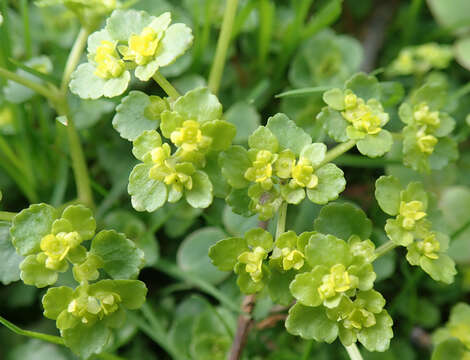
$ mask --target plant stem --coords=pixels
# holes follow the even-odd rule
[[[397,165],[402,163],[402,160],[397,160],[385,158],[370,158],[358,155],[347,154],[343,154],[335,160],[335,164],[344,166],[366,168],[383,168],[388,165]]]
[[[277,222],[276,231],[276,239],[280,237],[279,236],[285,232],[285,228],[287,212],[287,206],[288,206],[287,202],[283,202],[279,210]]]
[[[5,221],[10,221],[10,223],[13,219],[17,214],[18,213],[4,211],[0,211],[0,220]]]
[[[175,100],[180,97],[179,93],[173,86],[161,73],[157,71],[153,76],[153,78],[164,91],[169,96],[174,100]]]
[[[71,76],[73,72],[76,68],[80,60],[82,54],[86,45],[87,41],[90,32],[87,28],[82,27],[79,32],[68,57],[62,78],[60,92],[65,95],[70,81]]]
[[[349,356],[351,360],[363,360],[362,356],[356,344],[357,343],[353,343],[349,346],[345,346],[346,351],[347,351]]]
[[[391,241],[389,239],[389,241],[385,243],[379,247],[375,250],[375,254],[376,256],[374,260],[382,256],[388,252],[389,251],[394,249],[397,245]]]
[[[313,347],[313,340],[309,340],[305,342],[304,350],[302,356],[301,360],[308,360],[310,359],[310,355]]]
[[[4,68],[0,67],[0,77],[7,78],[5,79],[11,80],[31,89],[32,90],[43,96],[52,102],[56,102],[58,100],[59,96],[57,88],[50,83],[48,87],[25,78],[19,75]]]
[[[229,355],[229,360],[240,360],[246,341],[249,331],[253,321],[251,317],[251,313],[254,307],[255,303],[255,295],[246,295],[243,301],[242,308],[243,314],[239,316],[237,325],[237,329],[234,340],[231,347]]]
[[[60,345],[64,345],[63,339],[62,338],[57,336],[40,333],[21,329],[12,323],[0,316],[0,323],[2,324],[10,330],[19,335],[25,336],[38,339],[52,343]]]
[[[355,146],[356,144],[356,140],[350,140],[348,141],[340,144],[336,146],[332,149],[327,152],[323,161],[316,167],[319,168],[328,163],[329,163]]]
[[[31,45],[31,40],[29,22],[29,9],[28,0],[22,0],[21,3],[21,12],[23,20],[24,42],[25,52],[26,58],[30,58],[32,54]]]
[[[233,25],[238,4],[238,0],[227,0],[221,31],[218,39],[214,62],[213,62],[209,77],[208,86],[212,93],[217,94],[219,89],[225,63],[227,52],[231,38]]]

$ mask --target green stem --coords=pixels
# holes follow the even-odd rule
[[[10,223],[13,219],[17,214],[18,213],[4,211],[0,211],[0,220],[5,221],[10,221]]]
[[[165,92],[168,96],[169,96],[174,100],[175,100],[180,97],[180,95],[178,91],[173,86],[161,73],[157,71],[153,76],[153,78],[157,83]]]
[[[302,356],[301,360],[308,360],[310,359],[310,355],[313,347],[313,340],[309,340],[305,342],[304,350]]]
[[[357,343],[353,343],[349,346],[345,346],[346,351],[347,351],[349,356],[351,360],[363,360],[362,356],[356,344]]]
[[[86,28],[82,27],[79,32],[71,50],[67,60],[62,79],[60,89],[61,93],[65,95],[70,81],[71,76],[73,72],[76,68],[80,60],[82,54],[85,48],[90,31]]]
[[[51,84],[49,84],[49,88],[41,84],[34,82],[4,68],[0,67],[0,76],[6,79],[11,80],[31,89],[41,95],[48,99],[52,102],[56,102],[59,97],[57,89]]]
[[[24,42],[25,52],[26,58],[30,58],[32,54],[31,41],[29,22],[29,11],[28,0],[22,0],[21,3],[21,12],[23,20]]]
[[[231,38],[233,25],[238,4],[238,0],[227,0],[221,31],[218,40],[214,61],[210,72],[208,84],[210,90],[215,94],[217,94],[219,89],[224,67],[228,49]]]
[[[277,222],[276,231],[276,239],[280,237],[279,236],[285,232],[286,219],[287,213],[287,206],[288,206],[287,202],[283,202],[279,210]]]
[[[185,272],[180,269],[175,265],[170,262],[163,259],[160,259],[156,265],[154,265],[156,269],[167,274],[168,275],[177,279],[185,281],[188,283],[192,284],[213,297],[233,311],[240,313],[241,311],[238,304],[236,304],[233,300],[213,286],[213,285],[207,282],[203,279],[198,277],[191,273]]]
[[[383,168],[388,165],[395,165],[402,164],[402,160],[397,160],[385,158],[370,158],[358,155],[344,154],[335,159],[335,164],[345,166],[365,168]]]
[[[388,252],[389,251],[394,249],[397,245],[391,241],[389,239],[389,241],[385,243],[379,247],[375,250],[375,254],[376,256],[374,260],[382,256]]]
[[[323,160],[317,167],[319,168],[324,165],[331,162],[332,161],[341,155],[348,151],[356,145],[356,140],[350,140],[348,141],[340,144],[336,146],[332,149],[327,152],[324,159]]]
[[[48,342],[60,345],[64,345],[63,339],[62,338],[57,336],[40,333],[21,329],[12,323],[0,316],[0,323],[2,324],[10,330],[19,335],[25,336],[42,340]]]

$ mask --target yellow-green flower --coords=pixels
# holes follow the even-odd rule
[[[139,35],[132,35],[128,41],[129,47],[123,46],[119,47],[120,52],[123,54],[124,60],[134,61],[138,65],[144,65],[151,61],[156,53],[162,34],[159,33],[149,26],[145,27]]]
[[[287,271],[293,268],[296,270],[298,270],[303,267],[304,263],[304,255],[299,250],[287,248],[282,248],[281,251],[281,255],[283,260],[282,265],[283,265],[283,269]]]
[[[79,318],[82,323],[87,324],[112,313],[119,309],[119,303],[121,302],[121,298],[119,294],[111,292],[103,292],[95,294],[95,296],[90,296],[85,290],[80,295],[69,303],[66,311],[74,316],[74,317]]]
[[[255,160],[252,162],[252,166],[247,169],[244,176],[247,180],[255,182],[260,184],[263,189],[267,190],[271,189],[273,183],[271,178],[273,174],[273,163],[277,160],[277,155],[273,154],[267,150],[261,150],[257,152]]]
[[[416,106],[414,113],[413,111],[413,116],[417,123],[421,125],[431,126],[431,127],[435,128],[439,126],[440,125],[439,112],[440,111],[431,111],[429,107],[426,103],[421,103],[420,105]]]
[[[263,261],[267,256],[267,251],[261,247],[257,245],[252,251],[248,251],[241,253],[238,257],[238,262],[242,264],[246,264],[245,266],[245,270],[250,276],[254,282],[258,282],[262,279],[263,275],[262,270],[262,265]]]
[[[71,249],[75,248],[80,244],[82,240],[79,234],[75,231],[70,233],[62,232],[55,235],[53,234],[49,234],[45,236],[41,239],[40,246],[41,249],[47,257],[45,264],[47,268],[56,270],[61,267],[63,261]]]
[[[430,233],[430,234],[423,239],[423,240],[418,242],[417,245],[418,250],[425,256],[429,258],[434,260],[439,258],[440,244],[436,237],[435,233]]]
[[[123,60],[119,56],[116,50],[116,44],[110,41],[106,40],[102,40],[101,45],[97,47],[94,59],[97,65],[96,69],[94,73],[95,75],[104,79],[117,78],[123,73],[125,69],[125,65]]]
[[[400,206],[399,212],[401,219],[401,225],[404,229],[409,230],[413,230],[415,226],[416,221],[420,220],[426,216],[426,212],[423,211],[424,207],[422,202],[417,200],[412,201],[408,202],[401,201]]]
[[[292,169],[292,179],[290,183],[291,185],[296,186],[305,187],[309,189],[315,188],[318,184],[318,177],[314,173],[313,167],[310,162],[307,158],[301,157]]]
[[[322,284],[318,288],[318,292],[322,300],[324,300],[333,297],[338,293],[344,292],[357,286],[357,278],[346,271],[345,265],[341,264],[337,264],[332,266],[329,274],[325,275],[322,280]]]
[[[287,149],[281,152],[278,157],[274,165],[274,171],[277,176],[282,179],[287,179],[291,177],[292,171],[295,164],[295,154],[291,150]]]
[[[351,123],[355,130],[365,135],[367,134],[371,135],[379,133],[381,129],[382,122],[380,117],[373,110],[370,106],[365,103],[363,99],[357,98],[355,94],[350,93],[345,95],[345,111],[342,112],[343,117],[350,123]]]
[[[187,120],[183,122],[182,127],[178,128],[172,132],[170,138],[172,142],[183,150],[183,153],[187,153],[197,151],[203,151],[207,150],[213,140],[209,137],[203,135],[201,130],[200,123],[194,120]]]
[[[191,190],[193,186],[192,176],[195,171],[195,169],[192,163],[185,162],[181,163],[176,163],[171,159],[169,160],[164,160],[162,164],[157,164],[152,167],[149,172],[149,175],[152,179],[164,182],[167,185],[171,185],[174,191],[178,193],[182,193],[184,189]]]
[[[418,131],[416,135],[416,138],[417,144],[421,152],[430,155],[433,153],[435,145],[437,144],[438,140],[435,136],[423,133],[424,132]]]

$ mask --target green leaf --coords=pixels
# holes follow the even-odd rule
[[[315,169],[315,174],[318,178],[318,182],[317,186],[312,189],[307,189],[307,195],[309,199],[313,202],[317,204],[325,204],[330,201],[337,199],[340,193],[345,189],[346,183],[343,171],[334,164],[329,163],[316,170]]]
[[[196,120],[202,123],[208,121],[221,119],[222,113],[222,106],[216,96],[211,93],[208,88],[198,88],[188,92],[174,103],[173,110],[177,112],[186,120]]]
[[[465,360],[466,354],[468,354],[468,351],[464,344],[459,340],[455,338],[450,338],[438,344],[434,349],[432,355],[431,360],[447,360],[451,359],[460,360]]]
[[[336,322],[331,320],[327,317],[323,307],[318,307],[314,308],[305,306],[298,303],[290,308],[288,317],[287,317],[285,325],[288,332],[294,335],[300,336],[304,339],[313,339],[317,341],[323,341],[331,344],[338,336],[338,326]]]
[[[19,266],[23,259],[20,255],[17,254],[15,249],[11,241],[11,237],[9,232],[10,228],[10,223],[6,222],[0,222],[0,281],[3,285],[7,285],[11,283],[20,279],[20,273]]]
[[[454,6],[448,6],[448,2],[445,0],[428,0],[428,5],[432,13],[440,25],[444,28],[451,30],[455,33],[463,32],[468,28],[470,19],[470,4],[465,0],[454,0],[452,4]]]
[[[165,31],[165,34],[158,47],[156,58],[158,65],[162,67],[171,64],[178,58],[185,53],[192,43],[194,38],[192,34],[191,28],[181,23],[170,25]]]
[[[120,295],[121,301],[121,305],[130,310],[135,310],[140,308],[144,304],[147,293],[147,287],[142,281],[136,280],[115,280],[105,279],[107,280],[102,280],[90,285],[89,290],[89,294],[93,296],[95,293],[106,292],[114,292]]]
[[[220,120],[214,120],[212,121],[208,121],[203,124],[202,129],[203,134],[209,136],[212,140],[210,147],[211,150],[218,151],[222,151],[228,149],[231,144],[234,137],[236,133],[236,129],[234,125],[226,121]]]
[[[236,268],[235,266],[235,271],[238,275],[237,282],[237,284],[242,292],[246,294],[253,294],[261,291],[264,287],[264,282],[262,281],[254,282],[251,277],[244,269],[239,269],[241,268],[237,265],[241,265],[242,264],[237,264]]]
[[[174,111],[163,111],[161,115],[161,119],[160,128],[161,131],[163,136],[167,138],[171,138],[171,133],[177,129],[177,128],[182,127],[182,125],[185,120],[180,114]]]
[[[111,337],[111,332],[105,325],[104,321],[98,321],[91,325],[84,324],[80,322],[74,327],[62,331],[61,334],[66,345],[76,354],[86,359],[93,354],[102,352],[105,346],[109,341]]]
[[[403,99],[405,92],[403,85],[399,82],[395,81],[387,81],[383,82],[380,82],[381,92],[381,104],[385,107],[393,106],[399,103]]]
[[[349,250],[349,248],[346,242],[330,234],[326,235],[316,233],[311,236],[307,245],[305,248],[305,256],[308,263],[313,267],[318,265],[322,265],[328,268],[336,264],[341,264],[348,265],[351,261],[352,256]]]
[[[380,314],[376,315],[376,324],[372,326],[367,328],[363,328],[357,335],[358,339],[364,346],[367,350],[372,351],[377,351],[382,352],[386,351],[389,347],[391,338],[393,337],[393,332],[392,330],[393,320],[384,309]]]
[[[205,227],[193,232],[186,237],[178,248],[177,257],[177,265],[184,271],[190,273],[205,279],[208,283],[215,284],[219,283],[229,275],[216,269],[215,269],[207,255],[209,250],[220,240],[226,237],[226,233],[220,229],[215,227]]]
[[[426,210],[428,206],[428,195],[424,188],[423,189],[423,184],[420,182],[414,181],[416,182],[411,182],[407,185],[406,189],[402,192],[401,193],[401,200],[405,202],[409,202],[415,200],[420,201],[423,205],[423,209]]]
[[[126,42],[128,41],[131,35],[140,34],[144,28],[150,24],[155,17],[153,17],[143,11],[129,10],[115,10],[107,20],[106,23],[106,28],[113,39]]]
[[[323,99],[326,104],[330,107],[335,110],[340,111],[344,110],[344,94],[342,90],[338,88],[335,88],[328,91],[323,94]]]
[[[252,217],[254,214],[251,209],[250,205],[252,201],[248,194],[247,188],[242,189],[232,189],[226,199],[227,204],[230,206],[232,211],[237,214],[246,217]]]
[[[78,66],[78,67],[72,74],[71,81],[69,85],[70,91],[83,99],[97,99],[103,96],[110,98],[120,95],[127,89],[130,79],[130,75],[129,71],[124,71],[120,77],[116,78],[104,79],[94,74],[96,70],[95,66],[90,63],[85,63]]]
[[[139,164],[135,166],[130,175],[128,188],[128,192],[131,196],[132,205],[136,211],[143,211],[152,212],[164,205],[167,199],[167,189],[164,183],[154,180],[149,177],[149,171],[152,165],[143,164]]]
[[[231,188],[226,179],[223,175],[218,161],[220,153],[212,152],[206,155],[206,165],[204,171],[208,176],[213,186],[213,193],[214,197],[219,198],[225,198],[229,193]]]
[[[29,255],[21,262],[20,267],[21,272],[20,274],[21,280],[26,284],[35,286],[41,288],[52,285],[57,281],[58,277],[57,271],[51,270],[45,267],[44,263],[38,261],[36,255]]]
[[[134,242],[126,238],[126,236],[113,230],[101,230],[92,241],[90,252],[97,255],[103,260],[103,269],[114,279],[127,279],[136,278],[140,270],[144,264],[144,255],[143,251],[137,248]]]
[[[329,136],[334,140],[338,142],[344,142],[350,139],[347,137],[346,129],[350,124],[342,117],[341,113],[328,107],[324,107],[317,117],[317,120],[323,123],[323,127]]]
[[[271,234],[267,231],[263,229],[258,227],[250,230],[246,232],[245,237],[247,245],[253,248],[260,247],[268,251],[272,250],[273,244],[273,238]]]
[[[248,247],[244,238],[236,237],[228,238],[221,240],[214,245],[209,248],[209,256],[213,264],[218,268],[223,271],[233,271],[234,267],[238,260],[238,256],[243,252],[248,250]]]
[[[251,163],[248,157],[248,153],[246,149],[240,146],[231,146],[231,147],[219,155],[219,164],[221,168],[222,174],[230,185],[235,189],[239,189],[244,188],[248,186],[250,182],[244,178],[244,174],[251,165]]]
[[[394,216],[398,214],[400,205],[400,193],[402,189],[402,186],[400,182],[396,177],[392,176],[382,176],[375,182],[375,196],[378,203],[380,207],[383,211],[389,215]]]
[[[457,143],[453,139],[445,137],[447,138],[440,138],[433,151],[429,158],[430,167],[434,170],[439,170],[443,168],[451,162],[457,161],[459,155],[458,150]]]
[[[319,165],[323,160],[325,156],[327,148],[325,144],[321,143],[314,143],[306,146],[302,149],[300,153],[300,157],[304,157],[308,159],[311,163],[313,167],[315,167]]]
[[[242,101],[234,104],[224,113],[225,120],[235,125],[237,130],[233,141],[238,144],[247,143],[250,135],[252,133],[257,129],[260,124],[260,116],[256,109],[256,107],[251,104]]]
[[[275,154],[279,149],[279,142],[275,135],[273,134],[271,130],[263,126],[259,126],[250,136],[248,140],[248,145],[249,143],[250,148],[260,150],[267,150]]]
[[[74,291],[72,288],[65,286],[61,286],[59,287],[49,288],[46,293],[42,299],[42,303],[44,310],[44,316],[50,319],[56,320],[59,315],[62,311],[66,310],[69,304],[73,299],[73,295]]]
[[[51,232],[53,222],[58,216],[56,209],[49,205],[45,204],[34,204],[22,211],[14,217],[10,231],[12,238],[12,242],[19,254],[25,256],[40,251],[40,242],[43,237]]]
[[[132,152],[135,157],[139,160],[146,162],[151,159],[150,152],[154,149],[162,145],[162,141],[161,137],[157,131],[153,130],[148,130],[141,133],[133,142],[133,147]]]
[[[303,129],[299,127],[284,114],[279,113],[269,118],[266,126],[278,140],[281,150],[289,149],[297,155],[299,155],[303,148],[308,145],[311,144],[312,140],[310,136]],[[253,147],[251,144],[250,142],[250,146]]]
[[[315,307],[321,305],[323,301],[322,300],[318,291],[319,286],[322,284],[322,277],[328,273],[328,269],[323,266],[316,266],[311,272],[307,272],[296,275],[294,280],[290,285],[289,289],[292,294],[298,301],[300,303],[307,306]]]
[[[445,105],[447,98],[447,94],[446,89],[444,84],[440,83],[432,82],[428,82],[415,91],[410,98],[411,104],[418,105],[422,103],[426,103],[430,108],[432,110],[437,110],[441,109]]]
[[[201,171],[197,171],[192,175],[193,183],[191,190],[186,190],[185,194],[187,202],[194,208],[206,208],[212,203],[213,199],[213,187],[207,174]]]
[[[468,70],[470,70],[470,62],[469,58],[470,52],[470,37],[466,37],[460,38],[455,44],[454,48],[455,50],[455,55],[456,59],[459,63],[462,66]]]
[[[295,271],[281,271],[272,267],[270,276],[267,285],[269,294],[273,302],[277,303],[284,306],[289,306],[292,302],[293,298],[289,289],[289,286],[294,279],[295,275]]]
[[[368,291],[362,291],[357,293],[356,299],[359,299],[363,301],[367,310],[372,312],[376,314],[380,313],[385,305],[386,302],[383,296],[378,292],[374,290],[370,290]]]
[[[346,82],[345,87],[353,91],[355,95],[361,98],[366,102],[370,99],[375,99],[380,100],[381,94],[381,90],[380,85],[377,80],[374,76],[370,76],[364,73],[358,73],[353,76]]]
[[[323,207],[314,223],[315,230],[325,234],[331,234],[341,239],[345,240],[349,239],[352,235],[357,235],[363,240],[370,238],[372,227],[372,223],[361,209],[349,203],[332,203]]]
[[[78,232],[81,237],[83,241],[90,240],[94,236],[96,228],[96,222],[94,218],[91,210],[82,205],[69,205],[63,212],[61,218],[68,220],[72,226],[73,231]]]
[[[391,148],[393,144],[393,138],[391,133],[386,130],[382,129],[379,133],[371,135],[369,134],[362,139],[357,142],[357,148],[361,154],[373,158],[381,156],[388,152]]]
[[[120,104],[116,109],[116,113],[112,121],[113,126],[119,133],[122,138],[133,141],[146,130],[153,130],[159,127],[159,119],[151,119],[146,116],[146,110],[151,104],[150,97],[144,93],[139,91],[131,91],[127,96],[122,99]]]
[[[385,227],[385,231],[392,242],[399,246],[407,246],[412,243],[414,238],[412,233],[402,228],[398,220],[394,219],[387,219]]]
[[[455,264],[453,260],[446,254],[440,253],[438,259],[430,259],[424,256],[421,257],[420,261],[420,265],[423,270],[431,276],[434,280],[443,282],[447,284],[451,284],[454,280],[454,276],[455,276],[457,272],[455,268]]]

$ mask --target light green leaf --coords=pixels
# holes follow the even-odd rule
[[[434,280],[443,282],[447,284],[451,284],[454,280],[454,276],[456,275],[455,262],[448,256],[446,254],[440,253],[438,259],[430,259],[424,256],[421,257],[420,261],[420,265],[423,270],[431,276]]]
[[[317,116],[317,120],[323,123],[323,127],[329,136],[334,140],[338,142],[344,142],[350,139],[347,137],[346,129],[350,124],[342,117],[341,113],[328,107],[324,107],[321,112]]]
[[[313,202],[317,204],[325,204],[330,201],[337,199],[340,193],[345,189],[346,183],[343,171],[334,164],[329,163],[323,166],[317,170],[315,170],[315,174],[318,178],[318,182],[317,186],[312,189],[307,189],[307,195],[309,199]]]
[[[222,106],[216,96],[211,93],[207,87],[192,90],[188,92],[174,103],[173,110],[177,112],[186,120],[196,120],[202,123],[206,121],[221,119],[222,113]]]
[[[320,296],[318,289],[322,282],[322,277],[328,273],[328,269],[322,266],[316,266],[311,272],[307,272],[296,275],[289,288],[291,293],[298,301],[300,303],[304,305],[314,307],[319,306],[323,302]]]
[[[402,186],[399,180],[393,176],[382,176],[375,182],[375,196],[378,203],[381,209],[386,213],[392,216],[397,215],[399,211],[400,201],[400,193],[402,189]]]
[[[432,110],[439,110],[445,105],[447,98],[446,85],[441,83],[433,82],[428,82],[415,91],[410,98],[411,104],[418,105],[422,103],[426,103],[430,108]]]
[[[89,290],[89,294],[93,296],[95,293],[106,292],[116,292],[121,298],[121,305],[127,309],[132,310],[138,309],[144,304],[147,293],[147,287],[142,281],[136,280],[115,280],[105,279],[90,285]]]
[[[470,37],[467,36],[460,39],[455,43],[455,55],[456,59],[459,63],[462,66],[468,70],[470,70],[470,62],[469,58],[470,52]],[[467,22],[468,24],[468,19]]]
[[[161,115],[161,118],[160,129],[164,137],[169,138],[171,137],[171,133],[182,126],[182,125],[185,120],[180,114],[174,111],[163,111]]]
[[[277,138],[281,150],[289,149],[297,155],[299,155],[303,148],[308,145],[311,144],[312,140],[310,136],[303,129],[299,127],[284,114],[279,113],[269,118],[266,126],[273,134]],[[250,147],[254,147],[251,144],[250,142]]]
[[[53,221],[58,217],[58,213],[52,206],[45,204],[34,204],[22,211],[14,217],[10,231],[12,238],[12,242],[19,254],[24,256],[35,253],[39,251],[40,242],[43,237],[51,232]]]
[[[144,28],[150,24],[155,18],[143,11],[129,10],[115,10],[107,20],[106,23],[106,28],[112,38],[119,41],[127,42],[131,35],[140,34]]]
[[[211,150],[218,151],[222,151],[228,149],[231,144],[234,137],[236,133],[236,129],[234,125],[226,121],[220,120],[214,120],[205,122],[202,126],[202,131],[204,135],[209,136],[212,140],[210,147]]]
[[[245,179],[244,174],[251,165],[251,163],[248,157],[248,154],[246,149],[240,146],[232,146],[224,152],[219,155],[219,164],[221,168],[222,174],[233,188],[238,189],[244,188],[249,185],[249,181]]]
[[[46,293],[42,299],[42,303],[44,310],[44,316],[50,319],[56,320],[59,315],[62,311],[66,310],[69,304],[73,299],[73,295],[74,291],[72,288],[65,286],[61,286],[59,287],[49,288]]]
[[[71,205],[66,208],[62,214],[61,218],[68,220],[72,226],[73,231],[78,232],[81,237],[84,241],[91,239],[95,233],[96,227],[96,222],[94,218],[91,210],[82,205]]]
[[[259,126],[250,136],[248,140],[248,145],[249,143],[250,148],[254,149],[263,150],[267,150],[275,154],[279,149],[279,142],[276,136],[272,132],[271,130],[263,126]]]
[[[314,143],[306,146],[301,150],[300,157],[304,157],[308,159],[312,164],[313,168],[319,165],[323,160],[325,156],[327,148],[325,144],[321,143]]]
[[[325,103],[333,109],[339,111],[345,110],[344,109],[344,94],[342,90],[338,88],[335,88],[328,91],[323,94],[323,99]]]
[[[358,339],[364,346],[367,350],[372,351],[377,351],[382,352],[386,351],[389,347],[391,338],[393,337],[393,329],[392,331],[393,320],[384,309],[380,314],[376,315],[376,324],[372,326],[367,328],[363,328],[357,335]]]
[[[135,166],[130,175],[128,188],[128,192],[131,196],[132,205],[136,211],[143,211],[152,212],[164,205],[167,199],[167,189],[164,183],[154,180],[149,177],[149,171],[152,165],[143,164],[139,164]]]
[[[20,279],[20,271],[19,266],[23,259],[15,250],[12,243],[11,238],[9,231],[10,229],[10,223],[6,222],[0,222],[0,281],[3,285],[7,285],[11,283]]]
[[[235,125],[237,131],[233,142],[239,144],[243,143],[247,143],[249,136],[257,129],[260,124],[260,116],[255,107],[251,104],[244,102],[237,102],[230,107],[224,114],[225,120]]]
[[[111,332],[105,325],[104,321],[98,321],[91,325],[84,324],[80,322],[74,327],[62,331],[61,334],[66,345],[76,354],[86,359],[93,354],[102,352],[105,346],[109,341],[111,337]]]
[[[95,66],[89,63],[85,63],[80,65],[72,74],[71,81],[69,85],[70,91],[83,99],[97,99],[103,96],[110,98],[120,95],[127,89],[130,78],[130,74],[128,71],[124,71],[120,77],[116,78],[104,79],[99,77],[94,74],[96,70]]]
[[[381,156],[388,152],[391,148],[393,144],[393,138],[391,133],[386,130],[382,129],[379,133],[371,135],[369,134],[362,139],[357,142],[357,148],[361,154],[373,158]]]
[[[432,355],[431,360],[447,360],[451,359],[460,360],[464,360],[468,351],[465,345],[459,340],[455,338],[451,338],[439,343],[434,349]]]
[[[273,244],[273,238],[271,234],[267,231],[261,228],[257,227],[246,232],[245,237],[247,245],[253,248],[260,247],[268,251],[272,250]]]
[[[330,234],[344,240],[349,239],[353,234],[358,236],[363,240],[370,238],[372,227],[372,223],[361,209],[349,203],[332,203],[323,207],[315,221],[315,230],[325,234]]]
[[[195,231],[186,237],[178,248],[177,257],[177,263],[180,268],[186,272],[196,275],[210,283],[215,284],[219,283],[228,276],[228,274],[220,271],[213,266],[207,256],[209,250],[213,248],[218,241],[226,237],[226,233],[220,229],[215,227],[206,227]]]
[[[277,303],[284,306],[289,306],[292,302],[293,298],[289,289],[289,286],[294,279],[295,275],[295,271],[281,271],[272,267],[270,276],[267,285],[268,291],[271,298],[273,302]]]
[[[170,25],[166,30],[163,38],[161,41],[157,50],[156,58],[158,65],[162,67],[170,64],[186,52],[186,51],[191,45],[194,39],[191,28],[181,23]]]
[[[444,112],[439,112],[439,117],[440,123],[438,128],[434,131],[434,135],[438,137],[443,137],[448,135],[454,130],[456,123],[455,125],[455,120],[448,114]]]
[[[340,264],[348,265],[351,261],[352,256],[346,242],[331,235],[325,235],[317,233],[310,237],[308,244],[305,248],[305,256],[308,263],[313,267],[318,265],[322,265],[328,268],[336,264]]]
[[[149,96],[142,92],[138,91],[131,91],[128,95],[121,100],[121,104],[116,109],[116,113],[112,121],[113,126],[119,133],[122,138],[133,141],[146,130],[153,130],[157,128],[159,124],[159,120],[151,119],[146,116],[146,110],[151,104]]]
[[[228,238],[221,240],[214,245],[210,247],[209,252],[209,256],[213,264],[221,270],[224,271],[233,271],[234,267],[238,260],[238,256],[243,252],[248,250],[248,247],[244,238],[235,237],[231,238]]]
[[[54,284],[58,280],[58,275],[56,271],[49,269],[45,267],[44,263],[38,262],[36,255],[29,255],[21,262],[20,267],[21,272],[20,274],[21,280],[26,284],[35,286],[41,288]]]
[[[226,199],[227,204],[230,206],[232,211],[237,214],[246,217],[252,217],[254,214],[252,210],[250,205],[252,201],[248,194],[247,187],[242,189],[232,189]]]
[[[399,221],[395,219],[387,219],[385,227],[386,232],[391,241],[400,246],[407,246],[411,244],[414,238],[412,233],[406,230],[401,227]]]
[[[345,87],[353,91],[355,95],[361,98],[366,102],[370,99],[375,99],[380,100],[381,94],[381,89],[379,84],[377,80],[374,76],[370,76],[364,73],[357,73],[349,79],[346,83]]]
[[[136,278],[140,270],[144,264],[144,255],[143,251],[136,247],[135,243],[125,237],[126,236],[113,230],[101,230],[92,241],[90,252],[97,255],[103,260],[103,269],[114,279],[127,279]]]
[[[331,344],[338,336],[338,326],[336,322],[331,320],[327,317],[323,307],[318,307],[314,308],[305,306],[298,303],[290,308],[288,317],[287,317],[285,325],[288,332],[294,335],[300,336],[304,339],[313,339],[317,341],[324,341]]]
[[[213,187],[207,174],[201,171],[196,171],[192,176],[193,181],[193,185],[191,190],[186,190],[185,194],[187,202],[194,208],[206,208],[212,203],[213,199]]]
[[[444,138],[440,138],[433,151],[429,158],[430,167],[434,170],[439,170],[443,168],[448,164],[457,160],[459,155],[457,144],[453,139],[446,137]]]
[[[161,137],[157,131],[153,130],[146,130],[139,135],[133,142],[133,147],[132,152],[135,157],[139,160],[146,162],[150,160],[150,152],[154,149],[162,145],[162,141]]]

